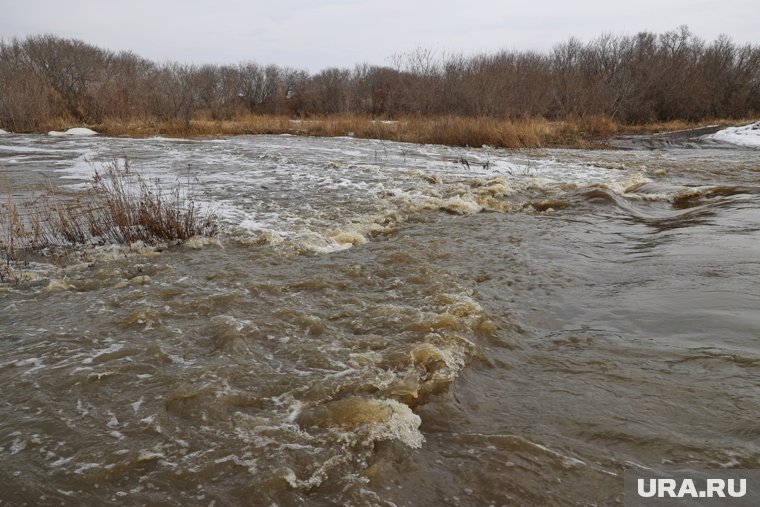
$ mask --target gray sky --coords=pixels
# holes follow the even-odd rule
[[[389,64],[392,53],[408,51],[420,46],[441,51],[469,54],[506,48],[546,50],[572,36],[588,40],[604,32],[631,34],[643,30],[663,32],[685,24],[698,36],[710,40],[724,32],[738,42],[760,42],[760,1],[756,0],[567,0],[534,1],[524,0],[415,1],[411,0],[223,0],[211,1],[189,0],[0,0],[0,38],[46,33],[75,38],[112,50],[127,49],[150,59],[198,63],[235,63],[245,60],[286,65],[316,71],[330,66],[351,67],[356,63]]]

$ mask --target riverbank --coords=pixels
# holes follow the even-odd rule
[[[588,149],[609,147],[611,139],[618,136],[680,132],[716,126],[725,127],[749,122],[726,120],[714,120],[694,123],[678,121],[640,125],[625,125],[602,115],[565,121],[552,121],[542,118],[532,118],[513,120],[502,120],[486,117],[405,117],[393,120],[380,120],[365,116],[350,115],[314,117],[303,119],[293,119],[285,116],[265,115],[248,115],[229,120],[196,119],[186,122],[133,119],[128,121],[109,120],[87,126],[104,135],[116,137],[207,137],[264,134],[287,134],[318,137],[348,137],[428,144],[477,147],[485,145],[500,148],[545,148],[554,147]],[[60,119],[48,125],[48,130],[64,130],[75,125]]]

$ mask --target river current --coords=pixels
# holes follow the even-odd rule
[[[143,245],[93,247],[63,260],[37,256],[26,266],[20,282],[0,286],[0,505],[622,505],[625,469],[760,469],[760,150],[699,140],[621,150],[555,150],[521,151],[451,148],[355,139],[258,136],[211,140],[84,138],[9,135],[0,138],[0,177],[16,202],[34,194],[46,182],[76,191],[108,160],[128,158],[133,168],[163,184],[188,183],[197,202],[221,216],[220,235],[154,249]]]

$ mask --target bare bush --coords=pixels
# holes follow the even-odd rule
[[[115,160],[104,165],[103,172],[97,172],[90,182],[88,189],[82,192],[66,192],[52,187],[39,198],[20,207],[9,198],[3,203],[0,224],[0,249],[3,253],[6,275],[26,251],[61,247],[92,246],[100,244],[130,244],[140,241],[149,245],[171,242],[182,242],[194,236],[212,236],[218,233],[218,219],[212,211],[200,209],[196,204],[187,185],[176,183],[167,189],[156,180],[148,180],[132,169],[126,159],[122,162]]]

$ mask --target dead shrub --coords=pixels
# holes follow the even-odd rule
[[[132,170],[126,158],[121,164],[117,159],[105,164],[103,173],[97,172],[90,182],[90,188],[82,195],[77,195],[76,199],[48,199],[44,215],[47,227],[45,242],[55,243],[59,237],[69,244],[108,243],[130,244],[139,241],[151,245],[161,242],[184,241],[196,235],[207,236],[217,234],[217,218],[213,213],[200,210],[187,189],[178,182],[167,190],[161,186],[158,180],[147,180],[138,172]]]
[[[203,210],[195,203],[189,183],[183,186],[179,181],[167,188],[157,180],[149,180],[131,168],[128,159],[121,161],[115,160],[103,165],[103,171],[97,171],[84,192],[69,192],[50,186],[42,196],[19,207],[12,201],[10,190],[0,213],[0,249],[4,257],[3,267],[0,271],[0,282],[9,280],[26,252],[104,244],[130,244],[140,241],[147,245],[182,242],[194,236],[212,236],[218,233],[218,218],[213,211]]]

